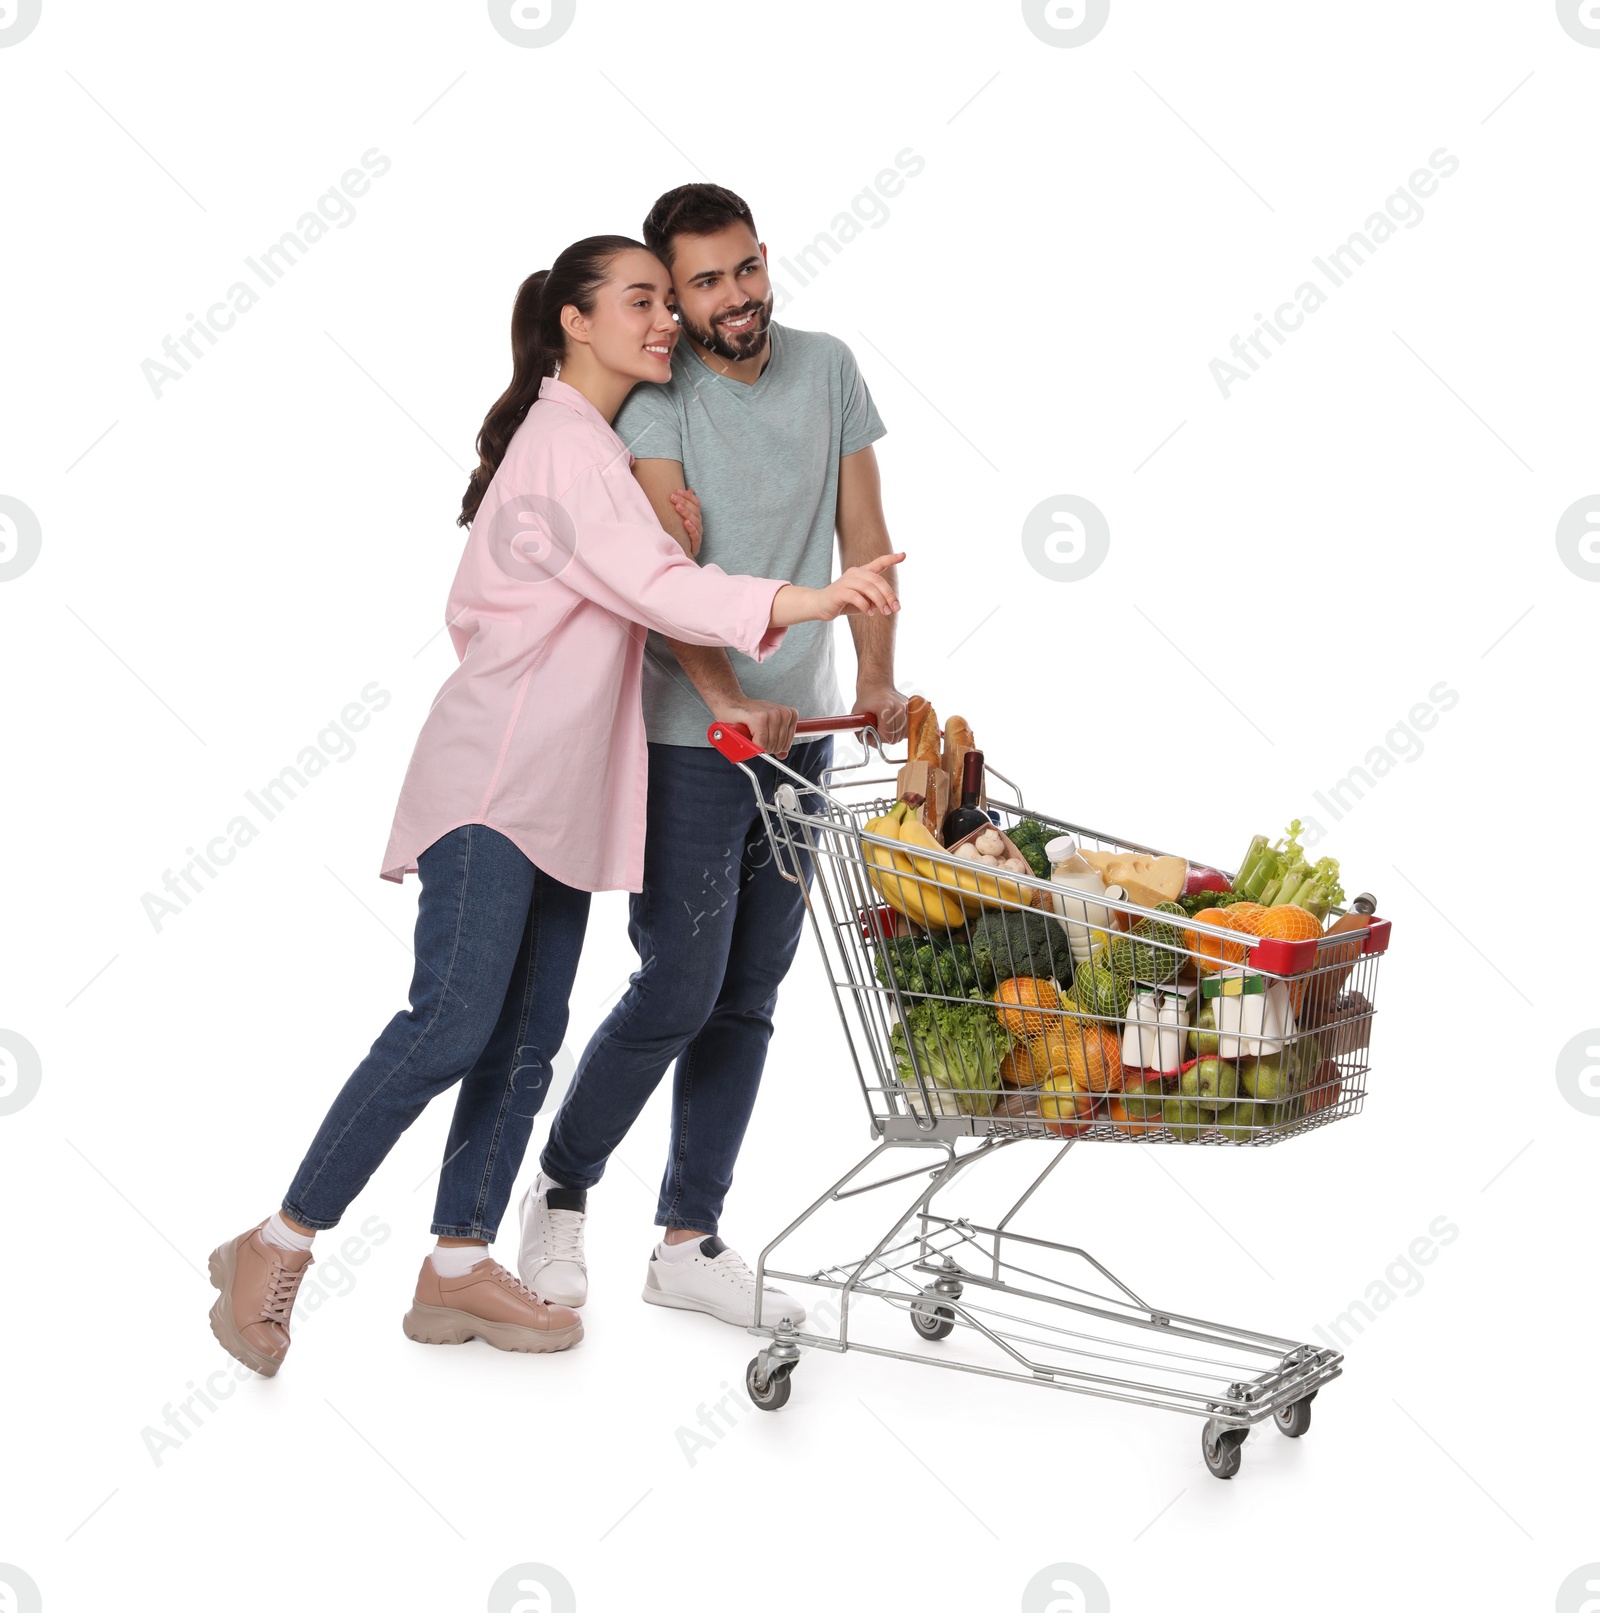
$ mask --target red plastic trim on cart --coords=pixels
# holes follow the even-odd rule
[[[1326,946],[1334,950],[1353,943],[1357,937],[1354,931],[1297,941],[1269,938],[1257,938],[1249,944],[1249,962],[1253,968],[1280,976],[1292,976],[1316,967],[1319,951]],[[1373,917],[1362,934],[1362,955],[1382,953],[1388,949],[1392,926],[1391,921]]]
[[[748,724],[714,722],[708,727],[707,735],[709,743],[731,761],[740,763],[765,755],[763,751],[753,743],[751,730]],[[878,719],[876,713],[856,713],[842,716],[800,719],[796,726],[796,735],[854,731],[869,728],[877,730]]]

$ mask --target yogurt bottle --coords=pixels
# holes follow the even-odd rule
[[[1043,849],[1051,864],[1051,881],[1063,890],[1051,897],[1052,905],[1066,934],[1075,966],[1084,962],[1095,945],[1104,939],[1110,923],[1110,911],[1092,898],[1105,896],[1106,888],[1101,874],[1080,855],[1076,837],[1064,834],[1049,841]]]

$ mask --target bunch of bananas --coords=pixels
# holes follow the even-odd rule
[[[914,805],[903,799],[887,814],[865,823],[863,832],[899,842],[900,849],[891,852],[888,847],[865,846],[870,880],[888,902],[916,925],[936,931],[963,929],[969,918],[997,905],[1029,907],[1032,893],[1022,889],[1014,881],[959,861],[952,865],[945,848],[924,825]]]
[[[955,893],[941,888],[946,882],[936,876],[949,871],[937,868],[925,858],[914,858],[910,851],[866,843],[864,849],[870,881],[887,902],[914,925],[937,932],[960,930],[967,924],[967,911]],[[944,850],[916,819],[912,809],[902,800],[887,814],[867,821],[862,832],[909,846],[923,842],[906,838],[909,823],[940,851]]]
[[[936,862],[915,855],[916,851],[933,852],[946,859],[950,856],[946,849],[926,827],[910,803],[902,801],[906,811],[900,837],[919,873],[935,880],[954,894],[970,917],[998,904],[1025,907],[1031,905],[1032,891],[1025,891],[1012,880],[998,876],[982,866],[961,859],[952,866],[949,861]]]

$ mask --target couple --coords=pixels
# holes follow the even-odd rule
[[[459,661],[427,715],[401,793],[382,876],[420,876],[410,1009],[395,1016],[335,1098],[277,1212],[212,1252],[212,1332],[235,1359],[270,1377],[289,1350],[291,1311],[318,1232],[331,1229],[429,1100],[458,1086],[432,1231],[404,1331],[414,1340],[545,1352],[578,1342],[587,1283],[582,1241],[586,1194],[674,1059],[672,1134],[643,1298],[746,1326],[754,1319],[755,1277],[715,1233],[764,1065],[776,993],[800,939],[803,897],[762,855],[763,821],[747,778],[705,743],[709,719],[750,724],[756,744],[814,782],[832,760],[830,739],[794,745],[796,717],[837,710],[830,632],[823,624],[849,613],[858,662],[856,711],[876,711],[886,741],[904,734],[904,702],[893,685],[894,567],[871,444],[884,430],[848,348],[830,336],[775,326],[765,252],[746,204],[724,188],[696,183],[665,194],[644,222],[645,245],[617,235],[580,240],[520,287],[512,317],[513,381],[485,419],[459,523],[471,527],[446,610]],[[593,890],[627,889],[639,970],[581,1058],[522,1206],[521,1281],[489,1257],[563,1038]],[[767,1289],[763,1313],[804,1318],[793,1299]],[[752,764],[770,795],[776,770],[764,759]],[[740,681],[725,645],[750,658]],[[843,572],[830,581],[835,535]]]

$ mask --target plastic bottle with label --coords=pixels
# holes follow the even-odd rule
[[[1066,933],[1075,966],[1085,961],[1096,944],[1104,938],[1110,919],[1109,909],[1089,899],[1104,896],[1106,888],[1101,874],[1080,855],[1076,837],[1065,835],[1050,840],[1043,849],[1051,864],[1051,882],[1064,888],[1063,893],[1051,896],[1052,904]]]

